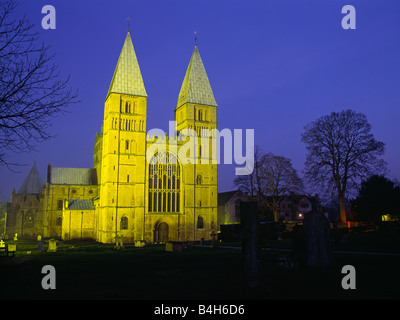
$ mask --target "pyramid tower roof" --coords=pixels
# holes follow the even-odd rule
[[[109,89],[107,96],[111,93],[116,93],[134,95],[147,97],[147,95],[137,58],[133,45],[131,37],[129,30],[126,37],[119,57]]]
[[[25,179],[23,183],[18,191],[18,194],[24,194],[22,193],[33,194],[38,194],[42,191],[43,183],[41,177],[39,173],[35,162],[33,166]]]
[[[208,77],[201,58],[198,50],[196,45],[192,55],[182,84],[177,103],[177,108],[186,103],[192,103],[205,105],[212,106],[217,106],[211,87]]]

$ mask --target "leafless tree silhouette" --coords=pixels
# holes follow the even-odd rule
[[[384,160],[380,158],[384,153],[384,143],[376,140],[371,132],[371,125],[369,124],[365,115],[351,110],[346,110],[341,112],[332,112],[331,114],[323,116],[305,126],[305,130],[302,136],[302,140],[306,145],[307,152],[305,166],[305,177],[314,185],[334,193],[338,196],[341,222],[346,222],[345,201],[346,194],[358,186],[362,180],[373,174],[379,173],[384,171],[386,166]]]
[[[14,163],[10,163],[7,159],[8,152],[26,152],[34,149],[37,144],[52,137],[49,131],[53,118],[59,114],[66,112],[69,104],[77,102],[77,91],[73,92],[69,85],[69,78],[62,81],[57,67],[53,62],[54,55],[50,55],[50,47],[40,43],[38,32],[34,32],[34,26],[27,20],[25,16],[17,20],[12,17],[17,5],[14,0],[0,2],[0,166],[5,165],[10,168]]]

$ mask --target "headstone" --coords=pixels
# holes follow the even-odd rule
[[[6,247],[6,246],[3,240],[0,240],[0,251],[5,251]]]
[[[317,211],[313,211],[306,214],[304,218],[304,230],[306,235],[307,243],[307,265],[313,267],[323,267],[328,266],[332,264],[333,260],[331,252],[330,239],[330,226],[328,221],[324,214]]]
[[[13,240],[16,241],[18,240],[18,235],[19,234],[15,233]]]
[[[41,235],[38,235],[37,237],[37,241],[39,241],[40,242],[42,238]]]
[[[10,255],[15,256],[17,244],[15,243],[13,244],[8,244],[7,247],[7,255],[8,255],[12,254]]]
[[[37,247],[38,250],[43,251],[44,249],[44,245],[42,241],[39,241]]]
[[[301,266],[305,266],[307,263],[307,238],[306,234],[304,230],[304,225],[300,224],[296,224],[293,228],[292,254],[293,259]]]
[[[59,240],[54,239],[50,239],[49,242],[49,246],[47,252],[56,252],[57,250],[57,241]]]
[[[259,271],[258,256],[259,252],[258,243],[258,207],[257,202],[241,202],[240,207],[240,216],[242,228],[242,248],[244,267],[244,278],[246,285],[250,288],[254,288],[260,285],[259,277]]]
[[[183,244],[179,242],[167,242],[165,247],[167,252],[181,252],[183,247]]]
[[[145,241],[140,240],[136,240],[135,243],[135,247],[144,247],[145,245]]]
[[[121,250],[119,249],[124,249],[123,237],[124,239],[123,235],[119,236],[118,235],[114,238],[116,239],[116,243],[114,247],[114,249]]]

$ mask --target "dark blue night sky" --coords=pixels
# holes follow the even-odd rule
[[[301,175],[305,158],[305,145],[299,140],[305,124],[323,115],[349,108],[367,115],[375,138],[386,143],[385,159],[392,179],[400,178],[400,1],[340,0],[297,1],[293,0],[255,1],[214,0],[190,1],[151,0],[141,1],[127,0],[89,1],[63,0],[37,1],[20,0],[16,16],[25,14],[36,27],[45,43],[52,45],[62,76],[71,75],[71,86],[79,90],[81,103],[71,106],[70,113],[55,120],[52,131],[57,137],[39,145],[36,152],[10,155],[9,160],[28,165],[18,169],[20,173],[12,173],[5,167],[0,168],[0,201],[10,200],[13,187],[18,189],[35,161],[44,181],[48,164],[59,167],[91,167],[93,162],[93,145],[96,132],[100,131],[103,119],[104,100],[127,32],[127,18],[130,18],[132,38],[148,95],[148,108],[147,129],[156,128],[168,130],[168,121],[173,120],[176,101],[194,46],[194,31],[197,31],[198,47],[218,105],[218,129],[255,129],[255,143],[265,151],[290,158]],[[219,165],[219,191],[233,190],[234,165]],[[41,29],[41,9],[46,3],[56,7],[56,30]],[[343,5],[352,4],[356,9],[356,30],[344,30],[341,25]]]

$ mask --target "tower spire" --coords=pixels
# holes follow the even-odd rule
[[[129,94],[130,95],[143,96],[148,97],[145,89],[144,84],[139,65],[133,45],[131,37],[129,31],[128,31],[119,59],[117,63],[107,96],[111,93]]]
[[[217,106],[211,87],[208,77],[201,58],[196,44],[191,59],[187,68],[186,74],[181,87],[176,108],[178,108],[186,103],[193,103],[205,105],[210,106]]]

